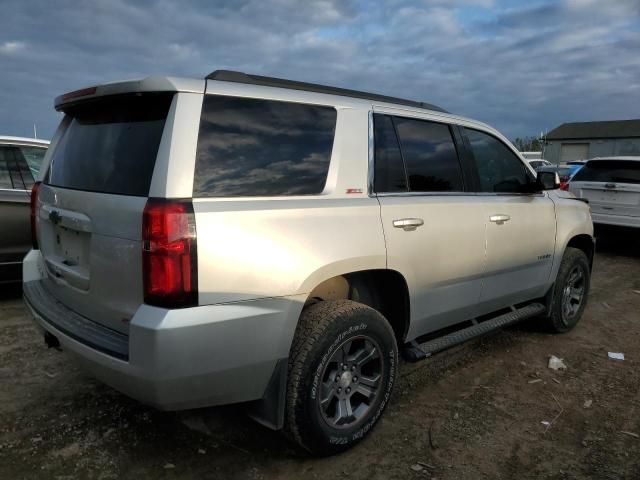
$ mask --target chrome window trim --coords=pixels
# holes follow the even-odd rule
[[[24,189],[3,188],[2,188],[0,188],[0,192],[17,192],[30,193],[30,190]]]
[[[415,191],[411,192],[385,192],[376,194],[372,196],[385,197],[407,196],[411,197],[420,196],[427,196],[431,197],[436,196],[442,196],[446,197],[457,196],[465,196],[480,197],[484,196],[499,197],[519,197],[526,196],[545,197],[545,192],[533,193],[507,193],[485,192],[418,192]]]
[[[471,192],[424,192],[411,191],[407,192],[383,192],[376,195],[379,197],[396,197],[400,196],[405,197],[431,197],[440,196],[444,197],[461,196],[478,196]]]
[[[35,144],[24,142],[12,142],[0,141],[0,147],[5,146],[6,146],[29,147],[42,149],[46,151],[49,147],[49,145],[45,144]]]
[[[373,110],[371,109],[368,113],[368,188],[368,196],[373,197],[378,196],[374,190],[374,147],[374,139]]]

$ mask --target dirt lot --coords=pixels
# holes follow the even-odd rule
[[[516,478],[599,479],[640,478],[640,262],[640,235],[627,231],[609,231],[600,233],[590,303],[581,323],[569,335],[551,336],[523,326],[503,331],[421,363],[402,364],[393,402],[374,433],[355,449],[335,458],[317,459],[307,458],[279,436],[246,419],[237,408],[219,408],[167,414],[145,407],[96,382],[77,368],[66,354],[47,349],[28,320],[17,290],[3,293],[0,310],[0,478],[99,478],[261,478],[265,479],[306,478],[394,479],[429,478],[447,479]],[[547,369],[548,356],[554,354],[564,359],[569,369],[557,372]],[[607,351],[624,352],[625,361],[608,360]]]

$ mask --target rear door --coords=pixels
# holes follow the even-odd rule
[[[555,206],[545,193],[527,193],[534,178],[521,159],[503,141],[489,133],[465,127],[464,132],[477,169],[478,176],[477,199],[483,206],[484,224],[486,228],[486,272],[481,295],[482,307],[485,313],[544,295],[550,276],[555,246],[556,227]]]
[[[483,206],[465,191],[465,178],[458,154],[460,143],[455,141],[455,130],[447,124],[393,115],[374,114],[375,150],[374,186],[381,206],[381,215],[387,247],[388,268],[399,271],[406,278],[411,294],[411,326],[408,335],[409,339],[459,322],[475,316],[477,303],[480,295],[485,254]]]
[[[640,160],[591,160],[583,168],[577,172],[570,183],[570,190],[579,197],[587,199],[594,214],[612,215],[634,217],[640,217]]]
[[[50,158],[49,167],[39,191],[37,226],[39,245],[46,267],[45,286],[50,293],[71,309],[114,330],[127,333],[129,321],[143,300],[141,264],[141,230],[142,218],[166,121],[174,95],[170,93],[119,95],[99,98],[68,108]]]

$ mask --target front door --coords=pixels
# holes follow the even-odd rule
[[[484,313],[543,296],[548,288],[555,246],[556,223],[554,202],[544,193],[527,193],[535,179],[521,159],[502,141],[486,132],[464,128],[477,170],[479,179],[477,199],[483,206],[486,229],[486,269],[481,296],[481,307]]]

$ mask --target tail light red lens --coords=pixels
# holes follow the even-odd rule
[[[41,182],[36,182],[32,187],[30,201],[30,223],[31,229],[32,249],[38,249],[38,245],[36,227],[37,206],[38,198],[38,194]]]
[[[560,183],[560,187],[559,187],[561,190],[568,191],[568,182],[565,181],[561,181]]]
[[[147,304],[169,308],[179,308],[198,305],[197,266],[197,241],[195,219],[191,200],[148,199],[143,215],[143,270],[144,300]]]

